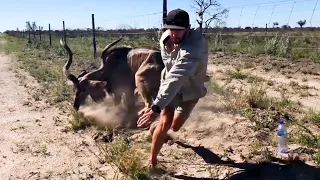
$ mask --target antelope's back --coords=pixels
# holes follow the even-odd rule
[[[140,47],[138,48],[133,48],[128,54],[128,63],[131,67],[134,73],[136,73],[141,66],[149,66],[163,68],[164,66],[161,56],[160,50],[155,48],[146,47]]]
[[[134,48],[136,49],[132,49],[129,55],[131,57],[127,58],[130,59],[131,67],[133,71],[135,74],[135,81],[136,85],[141,83],[145,86],[151,91],[157,91],[160,84],[161,74],[161,72],[165,66],[162,60],[161,53],[158,49],[154,48]]]

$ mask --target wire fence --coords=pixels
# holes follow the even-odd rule
[[[232,27],[212,27],[206,30],[204,34],[212,46],[240,46],[249,45],[254,46],[259,45],[266,46],[271,43],[279,43],[279,39],[284,38],[289,42],[291,49],[310,50],[318,51],[320,48],[320,32],[320,27],[311,26],[320,21],[320,20],[314,20],[314,15],[317,11],[318,0],[284,0],[272,2],[227,7],[229,13],[235,16],[238,12],[238,20],[229,16],[224,20],[226,25],[231,24],[235,25]],[[68,22],[62,21],[59,30],[51,30],[51,23],[46,28],[40,26],[36,28],[12,31],[7,31],[7,33],[13,36],[26,38],[29,43],[39,42],[46,43],[50,47],[62,37],[67,42],[69,38],[85,37],[90,38],[93,50],[93,56],[97,57],[97,38],[103,38],[108,39],[121,37],[140,40],[152,40],[157,41],[161,24],[163,11],[141,15],[126,17],[126,23],[119,23],[118,28],[110,29],[103,29],[102,26],[96,26],[95,15],[91,13],[91,27],[84,29],[66,29]],[[308,20],[310,26],[306,27],[299,27],[291,28],[288,24],[296,24],[297,19],[292,18],[293,13],[310,12],[310,17]],[[262,23],[257,21],[257,15],[263,15],[265,21],[264,26],[255,26]],[[299,3],[310,4],[309,9],[303,10],[299,9]],[[277,8],[284,5],[291,7],[285,11],[278,12]],[[112,20],[119,21],[119,17],[108,17],[110,23]],[[244,25],[244,18],[249,26],[240,27],[241,24]],[[264,12],[269,8],[270,12],[269,16]],[[196,9],[189,9],[191,15]],[[283,21],[276,21],[281,16]],[[194,24],[193,27],[196,28],[198,24]],[[276,14],[283,14],[277,17]],[[251,24],[248,15],[252,20]]]
[[[271,2],[259,3],[243,5],[226,7],[229,11],[228,15],[225,19],[225,26],[230,27],[257,28],[255,27],[265,27],[265,25],[270,28],[274,27],[293,26],[300,26],[296,23],[300,20],[306,20],[305,26],[311,27],[315,27],[320,26],[320,21],[319,16],[315,16],[315,14],[319,13],[318,4],[319,0],[281,0]],[[193,8],[188,10],[195,12]]]

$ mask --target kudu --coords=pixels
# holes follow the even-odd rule
[[[127,108],[129,108],[135,104],[135,92],[138,92],[141,96],[145,104],[145,108],[150,107],[153,100],[157,94],[160,84],[160,80],[161,72],[164,67],[160,52],[157,48],[143,47],[117,47],[111,48],[123,38],[119,38],[106,46],[103,50],[101,56],[101,65],[98,69],[88,73],[84,71],[77,77],[70,73],[69,69],[72,63],[73,53],[67,44],[61,38],[60,44],[67,50],[69,57],[63,68],[63,72],[68,79],[73,82],[75,93],[75,97],[73,106],[75,110],[79,110],[80,106],[84,104],[88,95],[96,102],[102,101],[106,97],[106,93],[114,97],[113,98],[114,105],[119,105],[124,93],[124,101]]]

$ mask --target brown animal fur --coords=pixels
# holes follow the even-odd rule
[[[123,94],[125,95],[125,104],[127,108],[129,108],[134,105],[134,93],[137,92],[141,95],[146,107],[150,107],[150,106],[158,91],[160,83],[160,75],[164,65],[161,58],[161,52],[157,49],[148,47],[138,48],[120,47],[110,48],[121,40],[121,38],[106,46],[101,55],[101,64],[100,68],[89,73],[83,72],[77,78],[69,72],[72,61],[72,52],[61,38],[60,44],[68,51],[69,59],[64,66],[63,71],[67,78],[73,82],[76,93],[73,107],[77,110],[84,103],[87,96],[90,95],[95,102],[101,101],[106,97],[106,92],[111,95],[113,95],[113,100],[115,105],[119,105]]]

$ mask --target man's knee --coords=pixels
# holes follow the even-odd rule
[[[190,116],[190,115],[198,101],[198,99],[194,100],[188,101],[182,103],[181,105],[177,107],[174,117],[173,122],[171,128],[172,130],[176,132],[177,131],[182,127],[185,122]]]
[[[175,132],[179,131],[179,130],[183,125],[185,122],[189,117],[188,115],[181,112],[177,112],[174,117],[171,127],[171,129]]]
[[[152,135],[157,126],[160,126],[162,130],[163,128],[165,131],[165,129],[169,130],[171,126],[174,117],[174,113],[175,109],[170,107],[165,107],[162,111],[158,120],[158,118],[153,122],[151,123],[150,128],[149,130]]]
[[[164,108],[161,113],[161,116],[172,116],[173,117],[175,112],[175,108],[168,106]]]
[[[160,124],[167,127],[169,126],[169,129],[173,121],[174,117],[175,109],[171,107],[165,107],[161,113],[160,120]]]

